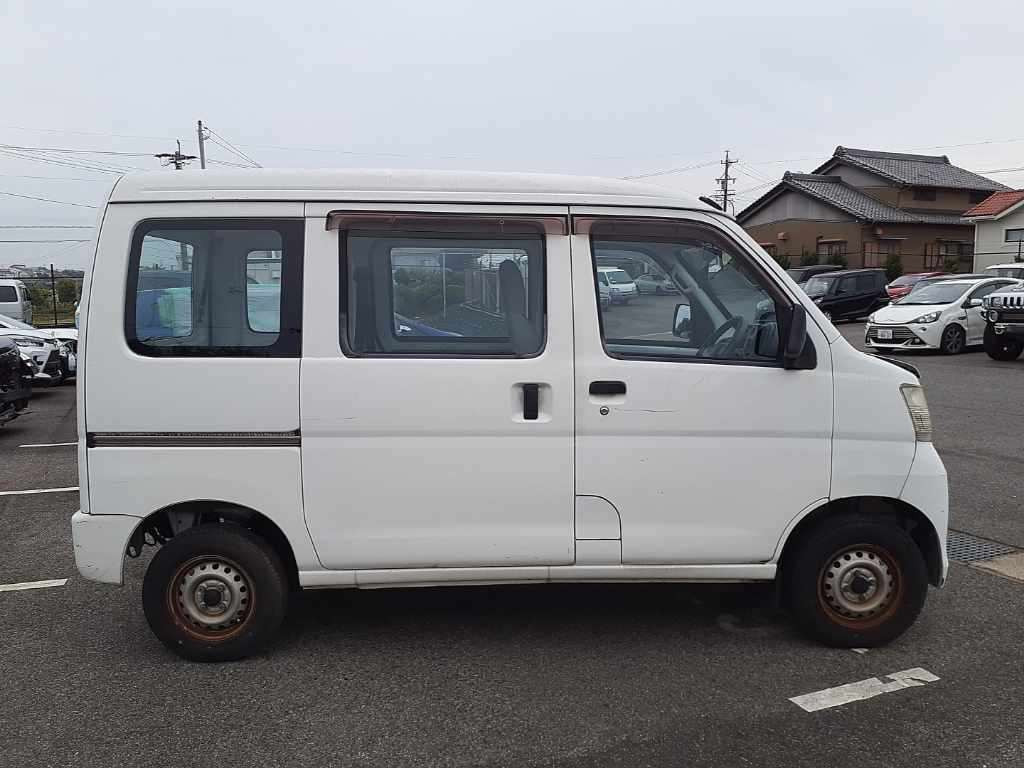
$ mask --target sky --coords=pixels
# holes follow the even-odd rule
[[[378,167],[537,171],[621,177],[634,176],[692,195],[713,194],[724,150],[741,160],[735,167],[738,210],[761,194],[787,170],[807,173],[831,155],[836,146],[948,155],[954,163],[1016,187],[1024,187],[1024,101],[1016,90],[1024,57],[1020,41],[1024,4],[944,2],[865,4],[797,1],[702,3],[645,0],[568,2],[436,0],[183,2],[0,0],[0,193],[0,239],[37,242],[0,242],[0,263],[84,268],[91,257],[88,241],[103,201],[121,169],[161,169],[153,154],[172,151],[178,138],[185,153],[196,154],[196,119],[215,130],[211,168],[254,162],[270,167]]]

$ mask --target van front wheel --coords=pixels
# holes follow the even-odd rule
[[[168,542],[156,553],[146,572],[143,587],[143,607],[149,625],[158,638],[168,647],[184,658],[195,661],[228,661],[244,658],[265,646],[281,625],[287,608],[288,580],[280,558],[264,540],[243,527],[230,524],[200,526],[183,531]]]
[[[928,585],[927,567],[918,546],[903,529],[887,520],[850,516],[830,519],[805,537],[790,560],[784,564],[783,581],[786,598],[797,624],[804,633],[824,644],[839,647],[877,647],[896,639],[914,623],[925,602]]]

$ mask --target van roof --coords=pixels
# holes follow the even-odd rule
[[[109,199],[111,203],[185,201],[277,201],[520,203],[660,207],[685,209],[722,214],[707,204],[659,186],[612,178],[525,173],[406,170],[307,170],[253,169],[240,171],[200,170],[150,172],[124,175],[116,184]]]

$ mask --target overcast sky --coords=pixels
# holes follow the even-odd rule
[[[739,208],[761,194],[784,170],[809,171],[838,146],[950,155],[952,162],[978,172],[1024,166],[1024,99],[1019,95],[1024,4],[947,2],[826,8],[827,3],[786,0],[696,4],[654,0],[502,3],[470,0],[274,2],[145,2],[0,0],[0,173],[0,191],[98,207],[117,176],[96,167],[160,168],[152,153],[173,151],[175,136],[194,154],[196,119],[201,118],[230,143],[262,165],[285,167],[397,167],[520,170],[622,176],[701,166],[650,180],[692,194],[712,193],[724,149],[738,157]],[[11,229],[5,225],[94,224],[95,209],[4,196],[0,200],[0,240],[87,239],[90,229]],[[83,267],[89,257],[86,243],[0,243],[0,262]],[[61,154],[12,147],[139,153],[133,155]],[[989,174],[1005,184],[1024,187],[1024,172]],[[212,146],[210,156],[223,162],[246,162],[222,147]]]

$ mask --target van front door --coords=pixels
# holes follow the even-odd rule
[[[559,217],[496,216],[473,209],[459,214],[336,213],[323,205],[321,214],[308,219],[301,413],[304,504],[308,525],[322,564],[332,570],[550,565],[573,562],[572,355],[570,268],[564,207]]]
[[[823,333],[811,322],[807,330],[818,359],[813,370],[786,370],[781,366],[779,317],[783,317],[794,299],[747,246],[740,244],[741,230],[710,215],[696,213],[687,219],[667,219],[662,211],[640,218],[623,218],[613,209],[574,209],[572,243],[576,348],[576,494],[603,497],[619,510],[623,564],[697,564],[756,563],[770,559],[787,524],[804,509],[829,495],[833,395],[830,353]],[[660,271],[674,283],[679,295],[645,295],[608,313],[597,307],[593,265],[611,253],[629,272]]]

